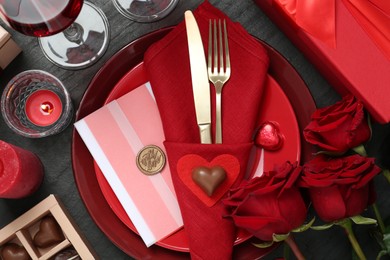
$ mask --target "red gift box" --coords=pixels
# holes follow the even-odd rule
[[[313,30],[312,34],[308,31],[304,19],[309,18],[316,18],[317,13],[307,12],[306,17],[299,17],[297,8],[303,7],[307,9],[312,7],[302,0],[291,1],[287,0],[255,0],[256,3],[270,18],[291,40],[317,68],[326,78],[331,85],[342,95],[349,92],[362,100],[368,111],[378,123],[390,123],[390,103],[388,99],[390,92],[389,84],[390,80],[390,57],[389,53],[390,39],[381,29],[371,30],[366,26],[379,26],[377,18],[390,19],[390,14],[385,13],[387,4],[378,0],[367,0],[363,2],[356,0],[341,0],[319,1],[328,9],[330,3],[334,2],[333,13],[322,17],[329,19],[334,14],[334,38],[327,41],[321,38],[321,34]],[[382,17],[371,17],[367,13],[367,20],[362,21],[359,10],[355,8],[354,4],[366,5],[382,14]],[[380,35],[388,44],[379,41],[375,34],[385,34]],[[318,6],[312,10],[323,11]],[[329,29],[321,20],[320,25]],[[292,12],[288,12],[289,7]],[[318,25],[319,21],[314,21]],[[316,29],[314,24],[312,28]]]

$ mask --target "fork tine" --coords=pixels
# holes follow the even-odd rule
[[[224,33],[225,51],[225,58],[226,56],[225,64],[226,70],[225,70],[227,75],[230,76],[230,71],[231,73],[230,66],[230,56],[229,51],[228,38],[227,33],[226,20],[224,20]]]
[[[208,51],[208,65],[207,63],[208,71],[209,76],[212,72],[211,70],[212,62],[212,41],[213,43],[212,36],[212,21],[210,18],[209,23],[209,34]]]
[[[217,30],[217,24],[216,20],[214,20],[213,27],[213,32],[214,50],[214,55],[213,68],[214,68],[213,72],[216,73],[218,72],[218,47]]]
[[[219,18],[218,23],[218,32],[219,54],[219,72],[222,73],[224,72],[224,58],[223,43],[222,32],[221,21]]]
[[[229,80],[231,71],[230,64],[230,57],[229,52],[227,31],[226,20],[223,20],[223,30],[222,27],[222,19],[217,20],[209,20],[209,32],[208,55],[208,75],[210,82],[212,82],[215,87],[216,99],[215,103],[216,105],[216,115],[215,138],[215,143],[222,143],[222,117],[221,113],[222,93],[222,89],[225,83]]]

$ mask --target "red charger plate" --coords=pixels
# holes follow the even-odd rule
[[[100,187],[95,172],[93,159],[77,132],[74,129],[72,145],[72,159],[75,181],[81,196],[92,218],[99,227],[112,242],[130,256],[137,258],[156,257],[160,259],[189,259],[189,254],[161,247],[156,245],[148,248],[144,245],[140,237],[129,228],[117,215],[111,208]],[[99,71],[92,80],[81,102],[75,120],[79,120],[104,105],[116,85],[127,73],[142,61],[144,52],[154,42],[160,39],[172,29],[167,27],[144,36],[126,46],[113,56]],[[277,52],[269,46],[263,43],[268,52],[271,61],[269,73],[280,86],[288,98],[295,113],[300,131],[305,127],[310,120],[310,116],[315,109],[315,104],[305,84],[293,67]],[[252,244],[256,239],[252,238],[234,247],[234,259],[254,259],[264,256],[274,248],[262,249],[255,248]],[[301,141],[301,161],[305,161],[309,158],[313,148],[306,143]],[[285,111],[278,111],[279,114]]]
[[[263,98],[260,109],[261,115],[258,123],[269,121],[276,122],[285,138],[282,148],[276,151],[265,151],[264,158],[264,169],[267,171],[272,169],[275,164],[282,163],[287,160],[292,161],[300,160],[300,142],[299,129],[295,114],[288,99],[279,85],[269,74],[264,89]],[[143,63],[141,63],[127,73],[116,85],[107,98],[105,104],[120,97],[144,83],[148,82]],[[95,162],[95,170],[98,181],[104,196],[114,212],[133,232],[138,232],[111,188],[97,164]],[[158,242],[157,245],[173,250],[189,252],[189,248],[187,236],[184,229],[182,229]],[[249,233],[239,229],[235,243],[236,245],[245,241],[251,237]],[[254,171],[261,153],[258,149],[255,155],[253,169]],[[148,107],[140,107],[140,111]]]

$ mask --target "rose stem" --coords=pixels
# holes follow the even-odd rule
[[[385,232],[385,227],[382,217],[376,204],[377,203],[373,203],[372,206],[373,209],[379,226],[382,234],[386,233]]]
[[[389,184],[390,182],[390,171],[387,169],[383,169],[382,172],[384,176],[388,182]]]
[[[305,260],[305,258],[304,256],[297,245],[292,235],[289,235],[284,241],[286,242],[291,249],[298,260]]]
[[[359,259],[362,260],[366,260],[366,258],[356,238],[352,229],[352,223],[350,219],[346,219],[341,225],[344,229],[347,234],[349,240]]]
[[[284,243],[283,252],[283,258],[286,260],[290,259],[290,250],[291,252],[289,245],[286,243]]]

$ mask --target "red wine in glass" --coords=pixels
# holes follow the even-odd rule
[[[26,35],[41,37],[55,34],[63,30],[73,23],[79,14],[84,0],[0,0],[0,4],[4,7],[0,11],[10,27]]]
[[[81,0],[0,0],[0,18],[5,21],[7,25],[19,32],[29,36],[39,37],[39,43],[46,57],[58,66],[69,69],[77,69],[89,66],[96,62],[103,54],[108,46],[109,34],[109,27],[107,19],[103,12],[94,5],[87,1]]]

